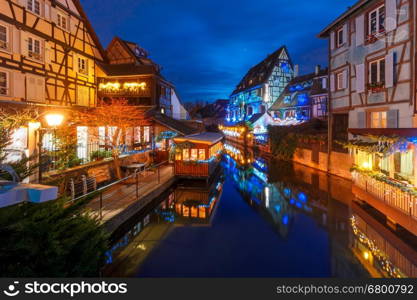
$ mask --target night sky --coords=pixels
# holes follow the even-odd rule
[[[163,74],[170,81],[174,83],[183,101],[192,101],[199,100],[210,101],[220,98],[227,98],[249,68],[259,62],[282,45],[287,45],[294,64],[300,64],[300,74],[311,72],[316,64],[327,66],[327,43],[315,37],[324,27],[346,10],[348,6],[354,4],[355,0],[219,0],[81,0],[86,12],[105,48],[114,36],[137,43],[149,51],[151,58],[163,67]]]

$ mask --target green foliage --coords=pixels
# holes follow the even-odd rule
[[[0,164],[8,164],[13,168],[21,180],[22,180],[32,175],[37,169],[39,165],[36,161],[37,159],[37,155],[27,156],[23,153],[19,160],[11,162],[7,160],[8,151],[12,143],[12,137],[15,130],[23,126],[27,126],[28,122],[36,120],[37,111],[30,109],[16,111],[0,109]],[[7,174],[1,173],[0,179],[7,180],[13,179]]]
[[[163,132],[162,132],[158,135],[155,138],[155,142],[159,143],[160,142],[164,139],[171,139],[177,136],[178,134],[176,132],[170,131],[165,131]]]
[[[374,171],[370,170],[366,170],[362,169],[357,166],[353,166],[350,170],[352,172],[357,172],[368,176],[378,181],[383,182],[399,189],[402,191],[407,193],[413,196],[417,196],[417,190],[416,188],[394,180],[387,176],[379,172]]]
[[[96,150],[98,151],[93,151],[90,155],[90,159],[93,160],[99,160],[112,157],[112,151],[102,150]]]
[[[314,119],[309,122],[294,126],[268,126],[268,133],[272,152],[277,159],[284,160],[291,160],[293,157],[295,152],[301,141],[307,140],[310,142],[327,142],[327,124],[323,121]]]
[[[21,205],[0,209],[0,274],[4,277],[84,277],[99,276],[99,269],[103,266],[107,247],[108,236],[99,225],[99,221],[81,213],[81,203],[67,207],[63,206],[63,201],[55,201],[41,204],[26,203]]]

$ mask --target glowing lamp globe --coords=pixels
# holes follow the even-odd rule
[[[61,125],[63,121],[64,117],[63,115],[59,114],[49,114],[45,116],[45,117],[47,124],[51,127],[56,127]]]

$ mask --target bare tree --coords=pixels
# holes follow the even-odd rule
[[[112,150],[112,154],[114,161],[117,178],[121,178],[120,163],[119,154],[120,156],[120,147],[125,141],[126,133],[128,129],[139,125],[144,121],[145,117],[143,112],[139,107],[128,105],[128,101],[124,99],[114,99],[107,102],[101,102],[98,106],[83,112],[78,112],[76,120],[77,123],[91,127],[99,127],[103,126],[108,127],[114,127],[115,129],[112,135],[106,134],[106,145],[110,146]],[[97,139],[99,139],[98,132],[96,129]]]

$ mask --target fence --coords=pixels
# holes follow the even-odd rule
[[[401,211],[406,214],[411,216],[417,219],[417,197],[410,194],[398,188],[384,182],[379,181],[367,175],[357,172],[353,172],[352,177],[354,183],[368,193],[374,196],[385,203]]]
[[[72,194],[75,196],[68,202],[71,203],[87,198],[85,197],[95,197],[87,206],[92,212],[94,214],[101,220],[107,216],[115,214],[132,203],[138,201],[146,190],[150,191],[158,189],[158,185],[174,177],[173,166],[169,165],[167,161],[157,164],[157,165],[140,170],[135,170],[134,173],[122,179],[105,186],[97,189],[89,190],[88,187],[94,186],[94,182],[87,183],[88,178],[84,178],[85,180],[77,186],[74,186],[74,191],[79,192]],[[141,208],[154,199],[151,199],[147,202],[141,202]],[[79,191],[82,191],[80,196]]]

